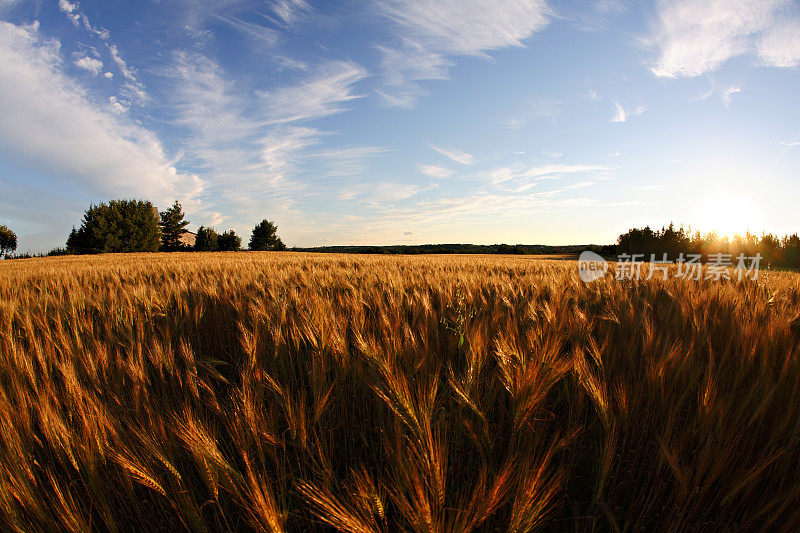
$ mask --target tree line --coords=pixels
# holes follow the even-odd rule
[[[642,254],[641,260],[650,260],[652,255],[656,260],[662,260],[666,253],[668,260],[674,260],[680,255],[698,254],[705,258],[714,254],[728,254],[734,259],[742,254],[747,257],[754,257],[760,253],[763,264],[774,267],[800,268],[800,238],[796,233],[782,237],[767,232],[759,236],[747,231],[744,235],[721,236],[714,232],[702,234],[698,231],[692,232],[681,227],[677,228],[672,223],[667,227],[663,227],[659,230],[654,230],[647,226],[643,228],[633,228],[618,237],[616,245],[613,250],[603,250],[607,254]]]
[[[800,238],[797,233],[781,237],[766,232],[760,236],[748,232],[744,235],[721,236],[714,232],[703,234],[671,224],[656,231],[648,227],[631,229],[620,235],[614,245],[580,245],[558,246],[507,244],[483,245],[459,244],[375,246],[334,246],[311,248],[294,248],[298,251],[343,253],[420,254],[534,254],[576,253],[589,249],[611,259],[623,254],[640,256],[638,260],[662,260],[665,254],[669,260],[676,260],[680,254],[697,254],[706,257],[713,254],[729,254],[735,259],[740,253],[750,258],[760,254],[764,265],[774,267],[800,268]],[[89,206],[78,229],[73,227],[64,248],[57,248],[44,255],[174,251],[236,251],[242,249],[242,240],[232,229],[219,233],[213,227],[199,226],[193,247],[186,246],[181,239],[189,223],[178,200],[166,210],[158,214],[150,201],[120,199]],[[248,250],[287,250],[277,233],[277,226],[265,218],[252,229]],[[17,248],[17,235],[6,226],[0,224],[0,256],[7,256]],[[32,257],[29,253],[15,257]]]
[[[92,205],[85,211],[80,226],[72,228],[64,248],[57,248],[45,255],[57,255],[172,251],[237,251],[242,249],[242,240],[232,229],[219,233],[213,227],[201,226],[196,233],[194,246],[186,246],[183,237],[188,233],[186,229],[190,222],[186,218],[181,205],[177,200],[166,210],[159,213],[149,200],[114,199],[107,202]],[[261,251],[272,250],[276,251],[285,250],[286,246],[277,234],[277,226],[265,218],[253,228],[248,246],[248,250]],[[0,226],[0,254],[6,254],[16,249],[16,235],[4,226]]]
[[[398,254],[409,255],[442,254],[523,255],[570,254],[577,254],[588,249],[600,253],[605,247],[594,245],[556,245],[498,244],[484,245],[451,243],[447,244],[391,245],[338,245],[314,247],[293,248],[293,250],[304,252],[327,253],[366,254],[380,254],[391,255]]]

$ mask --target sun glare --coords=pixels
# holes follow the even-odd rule
[[[694,219],[698,225],[692,230],[698,230],[704,233],[715,232],[721,237],[731,237],[736,234],[743,235],[748,231],[755,233],[760,226],[761,213],[756,204],[747,196],[727,190],[719,190],[704,199],[697,207]]]

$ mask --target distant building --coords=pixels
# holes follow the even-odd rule
[[[180,241],[182,245],[193,248],[195,244],[196,240],[196,233],[189,231],[185,230],[181,236]],[[158,207],[153,206],[152,208],[154,217],[160,222]]]
[[[196,233],[189,231],[184,231],[180,238],[180,242],[185,246],[193,248],[195,244],[196,240]]]

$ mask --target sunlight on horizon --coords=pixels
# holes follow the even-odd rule
[[[762,208],[749,196],[727,189],[717,189],[699,201],[695,208],[693,218],[697,225],[692,227],[692,231],[699,231],[704,234],[714,232],[721,238],[731,238],[736,234],[744,236],[748,231],[759,236],[764,229]]]

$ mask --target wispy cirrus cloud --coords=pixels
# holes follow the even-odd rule
[[[215,22],[222,22],[258,44],[271,48],[281,40],[281,31],[294,29],[301,21],[315,12],[313,8],[306,0],[173,0],[180,6],[183,19],[182,24],[196,33],[206,32]]]
[[[393,22],[401,42],[399,46],[380,48],[384,56],[383,62],[387,88],[380,92],[387,104],[410,107],[422,91],[415,81],[446,78],[451,61],[447,56],[486,56],[491,51],[514,46],[523,46],[524,41],[548,24],[551,11],[544,0],[506,0],[500,9],[492,0],[381,0],[377,5],[379,12]]]
[[[620,102],[616,100],[615,104],[616,112],[614,116],[611,120],[611,122],[621,123],[627,121],[627,115],[626,111]]]
[[[447,231],[455,225],[466,222],[473,223],[477,220],[497,221],[530,214],[533,210],[554,212],[572,208],[593,206],[599,203],[597,199],[585,196],[569,197],[576,191],[590,185],[584,182],[581,187],[563,188],[539,192],[527,192],[507,194],[494,193],[483,190],[464,195],[452,195],[436,198],[419,198],[409,205],[397,206],[379,212],[367,218],[360,216],[357,220],[358,231],[353,231],[353,220],[332,220],[332,230],[349,242],[374,242],[393,238],[397,233],[397,228],[411,228],[418,233],[427,233],[435,229],[441,229]]]
[[[796,18],[781,17],[773,22],[764,32],[757,44],[757,51],[764,64],[775,67],[790,68],[800,65],[800,21]]]
[[[661,0],[657,5],[657,13],[651,36],[647,41],[658,50],[658,57],[651,69],[658,77],[694,77],[715,70],[731,58],[747,54],[756,55],[764,65],[779,67],[792,67],[800,64],[800,21],[792,16],[788,10],[792,3],[786,0],[728,0],[711,2],[704,0]]]
[[[291,26],[304,16],[312,12],[312,7],[304,0],[274,0],[270,6],[273,13],[285,24]]]
[[[427,189],[421,185],[391,181],[382,181],[380,182],[364,182],[353,184],[345,189],[341,190],[338,195],[338,199],[349,201],[356,201],[370,207],[379,209],[393,206],[397,202],[403,201],[413,197]]]
[[[395,107],[413,107],[420,95],[424,93],[422,89],[416,82],[424,80],[443,80],[449,77],[448,70],[454,63],[444,55],[430,50],[415,41],[408,39],[402,39],[403,45],[399,48],[394,48],[382,46],[377,47],[382,55],[381,68],[383,72],[383,89],[375,89],[385,104]]]
[[[364,69],[352,62],[331,61],[320,65],[296,83],[261,92],[254,99],[247,87],[242,87],[216,62],[200,54],[181,52],[175,54],[172,66],[163,73],[170,81],[170,104],[175,113],[175,124],[187,130],[190,134],[184,147],[186,161],[200,169],[210,182],[208,196],[214,198],[215,204],[224,205],[230,216],[241,219],[268,210],[279,213],[278,220],[284,221],[293,216],[299,219],[301,215],[293,207],[297,201],[307,197],[329,192],[333,185],[319,180],[361,175],[368,168],[369,160],[385,151],[382,147],[368,146],[321,147],[322,139],[330,134],[308,124],[316,119],[347,111],[346,103],[360,97],[353,92],[353,87],[364,75]],[[308,166],[314,166],[314,173],[307,172]]]
[[[455,148],[447,148],[434,145],[429,145],[433,150],[453,161],[463,165],[473,165],[475,161],[473,155]]]
[[[318,176],[320,178],[363,176],[368,170],[371,160],[387,152],[386,148],[378,146],[346,146],[342,147],[319,149],[310,154],[310,158],[321,161],[325,164],[326,170],[322,171]]]
[[[513,166],[502,166],[481,174],[483,178],[487,178],[495,186],[511,181],[528,181],[533,180],[537,181],[553,179],[557,179],[565,175],[574,174],[585,174],[589,173],[598,174],[607,174],[611,169],[605,166],[599,165],[575,164],[549,164],[533,166],[525,166],[520,164]]]
[[[453,175],[453,170],[439,165],[433,165],[421,164],[417,166],[419,172],[430,177],[437,178],[445,178],[449,177]]]
[[[383,0],[378,6],[386,16],[397,23],[410,37],[443,53],[463,55],[482,55],[489,51],[511,46],[522,46],[524,40],[547,25],[550,12],[545,0],[506,0],[500,10],[496,3],[489,0]]]
[[[225,23],[232,28],[239,31],[244,35],[256,41],[258,44],[270,47],[274,46],[278,41],[281,33],[272,28],[256,23],[243,20],[234,16],[229,16],[212,13],[209,15]]]
[[[647,111],[647,105],[640,105],[629,112],[619,101],[615,101],[615,113],[610,122],[617,123],[623,123],[627,121],[629,117],[633,116],[637,116],[642,114]]]
[[[722,99],[723,103],[727,106],[731,103],[734,95],[742,92],[741,86],[734,85],[729,87],[723,91],[722,95]]]
[[[547,119],[552,123],[555,124],[561,112],[563,102],[553,99],[541,98],[533,101],[522,110],[509,119],[504,122],[505,126],[512,129],[518,129],[524,126],[532,117],[539,117]]]
[[[316,119],[347,110],[345,103],[364,97],[353,92],[354,85],[366,77],[366,70],[358,64],[350,61],[332,61],[320,67],[318,73],[298,85],[280,88],[269,91],[258,91],[257,93],[263,100],[271,121],[275,123],[283,123]]]

